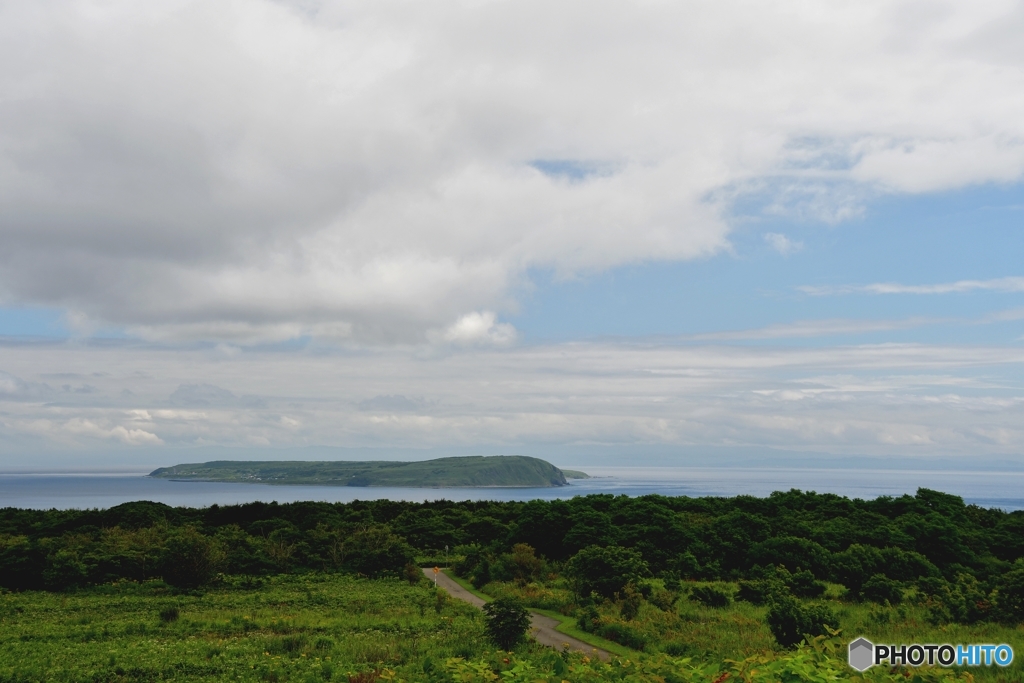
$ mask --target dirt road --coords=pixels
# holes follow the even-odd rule
[[[591,657],[597,657],[605,661],[609,660],[611,656],[609,652],[595,647],[555,630],[559,622],[553,618],[531,611],[531,634],[539,643],[560,650],[567,646],[570,650],[584,653]],[[442,572],[436,575],[437,585],[445,590],[454,597],[467,602],[479,608],[483,607],[484,601],[461,586]],[[432,582],[435,576],[432,568],[424,568],[423,572]]]

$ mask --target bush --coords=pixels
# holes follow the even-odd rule
[[[456,560],[452,565],[452,569],[456,576],[463,578],[469,578],[483,558],[482,550],[476,545],[469,545],[467,546],[457,546],[454,550],[457,556],[461,554],[461,558]]]
[[[825,576],[830,566],[832,553],[816,542],[802,538],[787,536],[780,536],[767,539],[750,547],[749,556],[753,562],[765,566],[782,565],[790,571],[795,571],[800,568],[811,571],[815,576]]]
[[[813,637],[827,634],[827,627],[836,628],[838,624],[837,616],[825,604],[803,605],[796,597],[788,596],[776,596],[772,601],[766,616],[767,623],[777,642],[784,647],[791,648],[797,645],[807,636]]]
[[[544,565],[543,561],[535,555],[535,549],[530,545],[523,543],[518,543],[513,546],[508,559],[508,564],[514,579],[517,583],[522,584],[536,580],[540,575]]]
[[[953,582],[937,577],[920,577],[917,583],[918,590],[928,608],[930,621],[937,624],[955,623],[970,624],[987,619],[993,612],[993,596],[987,593],[975,577],[965,573],[958,573]]]
[[[603,625],[599,630],[598,635],[635,650],[644,650],[647,645],[647,640],[644,635],[634,628],[626,624],[613,622]]]
[[[1000,619],[1008,623],[1016,624],[1024,621],[1024,563],[1018,561],[1013,569],[1005,574],[999,582],[997,597],[997,614]]]
[[[693,588],[690,595],[690,599],[707,607],[718,608],[727,606],[731,600],[730,594],[723,590],[712,586],[698,586]]]
[[[755,605],[762,605],[770,601],[776,595],[785,595],[789,593],[788,587],[783,582],[769,579],[762,579],[758,580],[743,580],[739,581],[739,589],[736,596],[738,600],[749,602]]]
[[[633,620],[638,615],[642,601],[642,595],[633,583],[627,583],[622,592],[620,612],[622,619],[629,621]]]
[[[168,538],[162,562],[162,572],[164,580],[169,584],[178,588],[193,589],[211,582],[220,570],[227,557],[218,541],[206,536],[191,526],[186,526],[177,531]]]
[[[576,619],[578,627],[583,631],[592,633],[596,632],[600,629],[602,622],[600,613],[593,604],[588,604],[578,609],[576,613]]]
[[[524,639],[530,625],[529,613],[519,600],[505,597],[484,604],[483,609],[486,615],[485,629],[489,638],[502,649],[507,651],[511,650]]]
[[[817,598],[824,594],[827,588],[824,582],[816,580],[814,574],[808,570],[804,570],[791,574],[787,583],[790,591],[796,596],[806,598]]]
[[[393,533],[388,526],[372,526],[354,533],[344,544],[344,567],[351,572],[374,578],[384,576],[399,576],[403,574],[405,566],[414,561],[414,551],[403,538]]]
[[[586,596],[593,592],[610,599],[616,593],[621,592],[626,584],[630,582],[637,583],[640,579],[649,575],[648,566],[639,553],[632,549],[615,546],[591,546],[580,551],[567,562],[565,572],[578,596]]]
[[[60,550],[49,558],[49,565],[43,573],[44,583],[48,589],[58,591],[71,590],[81,586],[86,583],[88,572],[84,563],[79,560],[77,554],[66,550]]]
[[[649,602],[657,607],[661,610],[666,612],[671,611],[678,597],[678,593],[667,590],[653,590],[649,598]]]
[[[159,618],[162,623],[171,623],[178,620],[180,616],[179,608],[176,606],[171,606],[163,609],[159,612]]]
[[[488,583],[492,580],[490,568],[490,563],[486,557],[481,559],[474,572],[471,583],[478,590]]]
[[[881,604],[887,602],[891,605],[898,605],[902,600],[903,594],[902,585],[900,582],[890,579],[882,574],[875,574],[868,579],[863,585],[861,589],[861,597],[866,600]]]
[[[678,657],[691,656],[695,654],[694,648],[690,645],[685,643],[675,641],[671,641],[662,645],[662,651],[666,654],[672,657]]]

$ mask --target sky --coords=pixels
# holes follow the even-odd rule
[[[958,468],[1024,465],[1024,2],[895,1],[634,2],[227,0],[48,0],[0,4],[0,469],[152,467],[209,457],[263,458],[344,457],[416,458],[450,454],[523,453],[571,464],[713,464],[738,454],[763,464],[861,457]]]

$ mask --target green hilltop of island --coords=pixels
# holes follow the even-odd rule
[[[568,485],[568,479],[589,479],[585,473],[572,470],[562,470],[543,460],[527,456],[512,455],[508,456],[468,456],[409,462],[379,461],[216,461],[159,468],[150,473],[150,477],[182,481],[230,482],[284,485],[325,485],[330,486],[444,488],[467,487],[554,487]]]

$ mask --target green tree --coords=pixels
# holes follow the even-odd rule
[[[424,577],[421,569],[413,562],[407,562],[404,568],[404,578],[408,581],[410,585],[416,585],[420,583]]]
[[[826,635],[829,627],[836,628],[839,620],[829,607],[823,604],[804,605],[792,595],[776,595],[773,599],[766,616],[766,620],[771,631],[777,642],[784,647],[791,648],[797,645],[807,636]]]
[[[205,536],[192,526],[186,526],[177,530],[167,538],[162,561],[162,572],[164,580],[171,585],[181,588],[195,588],[211,582],[223,566],[226,556],[220,545],[215,539]]]
[[[582,550],[571,558],[566,565],[566,574],[578,596],[585,596],[595,592],[603,597],[610,598],[622,590],[628,582],[636,583],[650,574],[647,564],[636,550],[615,546],[591,546]]]
[[[405,566],[414,561],[414,551],[404,539],[396,535],[386,526],[370,526],[354,533],[344,544],[344,565],[349,571],[369,577],[378,577],[387,575],[396,576],[403,575]]]
[[[85,564],[81,562],[77,554],[68,550],[59,550],[49,558],[48,565],[43,574],[45,585],[51,590],[61,591],[74,589],[84,584],[87,580],[88,572]]]
[[[514,544],[509,559],[515,582],[522,584],[536,580],[540,575],[544,563],[540,558],[536,557],[534,547],[524,543]]]
[[[882,574],[876,574],[871,577],[863,584],[861,592],[863,598],[867,600],[881,604],[887,602],[891,605],[898,605],[902,600],[903,594],[901,582],[890,579]]]
[[[997,601],[999,619],[1009,623],[1018,624],[1024,621],[1024,561],[1018,560],[1013,569],[1005,574],[1001,579],[998,586]]]
[[[621,601],[620,614],[623,620],[627,621],[631,621],[637,617],[642,603],[642,595],[634,584],[631,582],[625,585],[620,595]]]
[[[507,651],[511,650],[524,639],[530,625],[529,613],[518,599],[507,597],[488,602],[482,607],[486,615],[486,631],[489,638],[502,649]]]
[[[474,587],[479,590],[488,583],[490,583],[492,579],[489,560],[484,556],[480,561],[475,570],[471,582]]]

